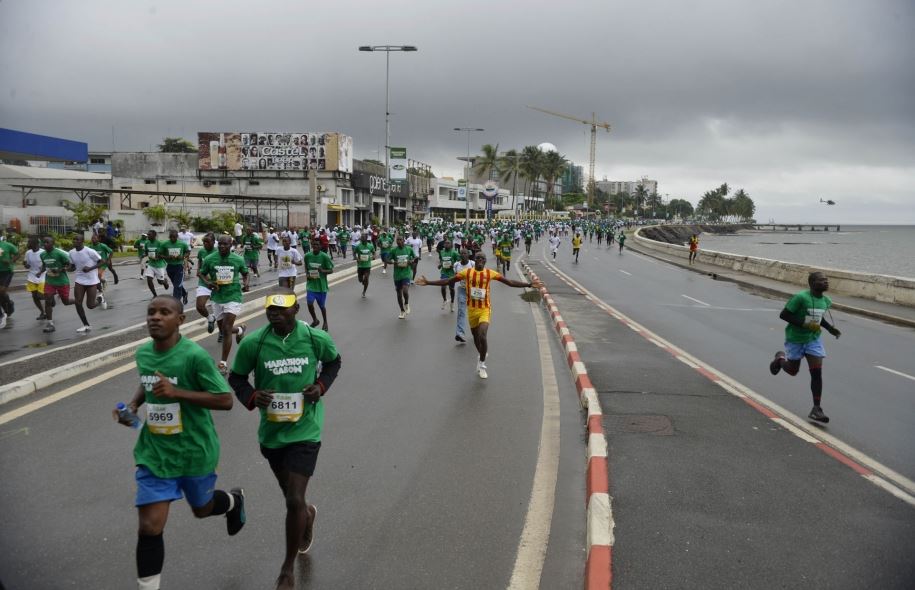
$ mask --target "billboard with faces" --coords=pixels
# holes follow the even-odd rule
[[[281,171],[286,170],[310,170],[352,172],[353,142],[351,137],[335,132],[315,133],[243,132],[198,132],[198,169],[205,170],[250,171],[261,170]]]

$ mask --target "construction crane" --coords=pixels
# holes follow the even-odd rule
[[[609,134],[611,127],[610,123],[605,122],[599,122],[596,117],[596,114],[592,112],[592,117],[590,121],[541,108],[531,106],[527,106],[527,108],[587,125],[590,125],[591,129],[590,158],[589,166],[588,201],[589,210],[594,200],[596,187],[595,170],[597,128],[605,129]]]

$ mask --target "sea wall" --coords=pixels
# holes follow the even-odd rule
[[[830,278],[830,292],[885,302],[915,307],[915,281],[903,278],[877,274],[857,273],[836,269],[826,269],[762,258],[701,249],[699,254],[701,262],[732,270],[760,276],[806,287],[808,274],[815,270],[825,270]],[[641,247],[663,254],[688,260],[689,248],[683,244],[693,233],[731,233],[736,226],[674,225],[639,228],[634,235],[635,241]],[[719,228],[718,231],[711,232],[705,228]],[[722,231],[723,226],[729,229]]]

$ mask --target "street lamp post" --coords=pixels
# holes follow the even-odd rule
[[[386,72],[385,95],[385,148],[386,152],[385,159],[385,196],[384,207],[382,213],[382,226],[384,227],[390,223],[390,213],[389,209],[390,199],[390,172],[389,151],[390,147],[389,102],[389,76],[390,52],[394,51],[405,52],[414,52],[418,50],[417,46],[405,45],[380,45],[378,46],[359,46],[358,50],[362,52],[371,52],[382,51],[386,53]]]
[[[465,165],[465,223],[469,223],[469,217],[470,181],[470,140],[472,132],[482,132],[486,130],[482,128],[457,127],[452,130],[459,132],[467,132],[467,155]]]

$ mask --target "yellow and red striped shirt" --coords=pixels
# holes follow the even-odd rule
[[[497,280],[503,276],[497,271],[486,268],[480,272],[471,268],[460,271],[456,276],[464,281],[467,298],[467,303],[468,309],[486,309],[491,308],[490,295],[490,284],[492,280]]]

